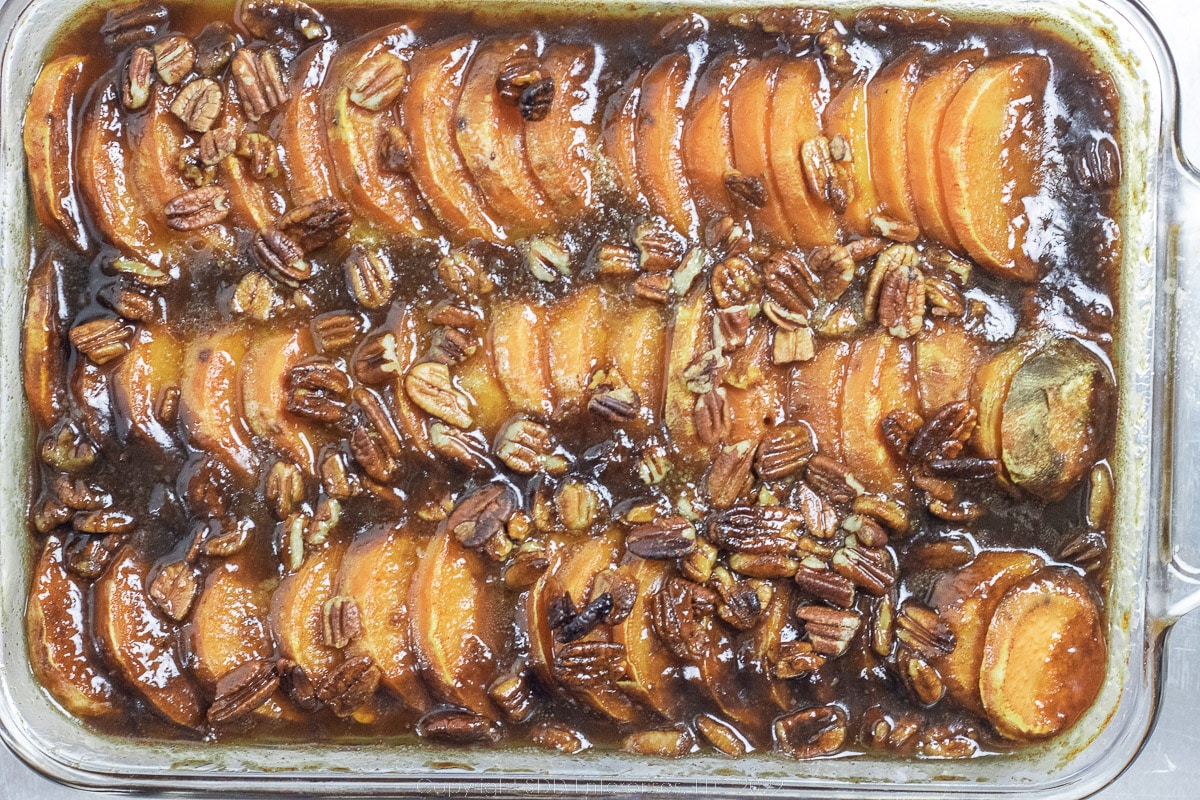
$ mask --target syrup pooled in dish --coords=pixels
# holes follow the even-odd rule
[[[26,397],[37,432],[29,522],[36,544],[27,623],[32,668],[63,709],[108,731],[163,737],[419,737],[454,746],[529,742],[569,753],[596,746],[662,756],[771,750],[801,759],[864,749],[934,757],[972,757],[1047,738],[1073,726],[1098,695],[1107,656],[1104,603],[1113,497],[1112,290],[1118,265],[1116,107],[1107,79],[1064,43],[1028,24],[987,24],[883,7],[846,17],[811,9],[597,16],[313,8],[294,0],[242,0],[231,17],[223,7],[141,5],[85,14],[62,37],[34,84],[24,132],[35,231],[22,352]]]

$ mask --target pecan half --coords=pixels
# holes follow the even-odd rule
[[[897,245],[890,247],[879,255],[869,280],[864,301],[867,320],[875,319],[896,338],[906,338],[916,335],[923,327],[926,302],[924,274],[916,267],[918,257],[916,251],[909,245]]]
[[[149,591],[150,597],[167,616],[176,621],[181,621],[188,615],[199,588],[195,572],[192,566],[184,561],[176,561],[163,567],[152,582]]]
[[[496,482],[478,489],[461,499],[443,523],[465,547],[478,547],[498,533],[504,531],[508,521],[518,508],[519,498],[508,483]]]
[[[801,564],[796,571],[794,577],[795,582],[804,593],[814,598],[848,610],[853,604],[855,596],[855,586],[850,580],[828,569]]]
[[[357,425],[352,433],[349,442],[351,453],[355,460],[369,477],[380,483],[390,483],[399,473],[400,465],[392,455],[380,443],[368,425]]]
[[[917,465],[926,464],[937,458],[956,458],[973,432],[979,415],[968,401],[956,401],[942,406],[918,431],[913,437],[908,448],[908,456],[910,463]]]
[[[464,430],[473,426],[473,419],[470,412],[472,401],[471,397],[455,385],[448,367],[444,364],[430,361],[417,364],[411,368],[405,378],[405,390],[409,398],[420,408],[435,417]]]
[[[736,579],[730,571],[723,567],[717,567],[714,571],[711,583],[715,586],[719,599],[716,609],[719,616],[733,628],[744,631],[751,630],[761,622],[773,595],[773,585],[765,581]]]
[[[517,472],[524,474],[530,474],[543,470],[551,474],[558,474],[564,471],[569,464],[556,443],[547,427],[532,420],[520,418],[506,426],[498,439],[496,450],[497,457],[507,466]]]
[[[757,445],[753,440],[744,440],[733,444],[721,447],[715,456],[707,478],[707,488],[713,507],[718,509],[729,508],[744,494],[749,490],[753,483],[752,469]]]
[[[378,686],[382,672],[368,655],[360,655],[341,662],[316,689],[316,696],[329,707],[338,717],[348,717],[368,702]]]
[[[601,275],[626,276],[637,274],[639,268],[639,259],[638,252],[632,247],[623,244],[611,242],[603,242],[597,248],[594,255],[597,270]]]
[[[824,300],[831,301],[839,299],[853,281],[856,271],[856,261],[846,247],[839,245],[817,247],[810,253],[809,266],[818,280],[816,290]]]
[[[150,92],[153,79],[154,56],[150,49],[143,47],[138,47],[133,50],[125,67],[121,98],[124,106],[127,110],[133,111],[143,108],[149,100]]]
[[[857,612],[847,609],[835,609],[822,606],[809,605],[796,608],[795,616],[804,623],[807,636],[814,649],[819,653],[835,657],[844,654],[861,626],[862,618]]]
[[[59,425],[42,439],[39,448],[39,455],[45,463],[55,469],[70,473],[80,472],[92,466],[98,453],[96,446],[80,428],[73,421],[66,421]]]
[[[481,297],[491,293],[496,285],[479,256],[465,250],[456,250],[438,260],[436,270],[443,284],[454,293],[465,300],[473,303]]]
[[[759,302],[762,296],[764,282],[762,274],[750,259],[741,255],[734,255],[726,258],[715,265],[711,277],[711,285],[714,298],[719,307],[725,308]]]
[[[812,330],[807,326],[800,326],[790,330],[781,327],[774,332],[773,339],[772,359],[774,364],[779,365],[808,361],[815,356],[815,344]]]
[[[541,722],[530,729],[528,736],[530,742],[536,745],[568,754],[583,752],[591,747],[591,743],[582,732],[556,722]]]
[[[897,570],[894,557],[888,548],[878,548],[865,546],[853,536],[848,536],[844,545],[835,552],[832,561],[833,569],[867,593],[879,597],[896,584]]]
[[[908,600],[901,606],[896,621],[895,637],[913,651],[929,659],[947,655],[954,651],[956,642],[954,634],[946,623],[940,619],[937,611],[912,600]]]
[[[258,180],[264,180],[274,177],[280,173],[280,161],[276,142],[264,133],[259,132],[243,133],[238,139],[236,152],[239,157],[248,161],[250,167],[251,175]]]
[[[762,179],[756,176],[748,175],[736,170],[726,172],[723,179],[725,187],[730,197],[736,202],[750,209],[760,209],[766,206],[769,198]]]
[[[699,440],[706,445],[714,445],[724,438],[732,426],[731,410],[726,402],[726,393],[724,387],[717,386],[712,390],[697,397],[693,411],[693,420]]]
[[[224,97],[220,84],[210,78],[198,78],[183,86],[169,108],[185,125],[189,130],[198,133],[203,133],[211,129],[221,115]]]
[[[351,294],[358,303],[367,309],[379,309],[384,307],[390,302],[395,290],[395,274],[391,264],[383,253],[355,245],[344,264],[347,285]]]
[[[280,677],[272,660],[255,660],[239,665],[217,680],[215,699],[207,712],[207,719],[213,726],[230,722],[252,712],[263,705],[280,686]]]
[[[427,358],[451,367],[460,364],[476,352],[479,342],[477,337],[458,328],[450,327],[443,327],[435,331]]]
[[[289,410],[304,417],[325,422],[336,422],[345,415],[351,386],[350,377],[329,358],[315,357],[294,366],[288,374],[287,381],[288,390],[287,405]]]
[[[684,556],[691,552],[696,542],[696,530],[692,523],[682,516],[670,516],[661,518],[645,524],[634,526],[628,533],[625,544],[628,551],[640,557],[649,559],[670,560]]]
[[[169,201],[164,208],[167,226],[176,231],[191,231],[222,221],[228,216],[230,208],[226,190],[221,186],[209,185],[185,192]]]
[[[201,163],[207,166],[215,166],[229,157],[236,151],[237,143],[237,137],[233,130],[227,127],[211,129],[202,135],[199,144],[199,156]]]
[[[810,642],[802,641],[780,642],[771,657],[772,672],[776,678],[785,679],[795,678],[814,673],[827,662],[828,658],[815,650]]]
[[[235,80],[243,111],[251,121],[257,121],[291,98],[287,84],[283,76],[283,68],[278,54],[272,47],[257,51],[241,47],[234,54],[230,62],[231,72]]]
[[[239,19],[244,27],[257,38],[270,39],[289,39],[298,34],[304,41],[313,41],[326,38],[330,32],[323,16],[311,6],[299,0],[247,0],[239,6]]]
[[[440,455],[472,472],[482,473],[494,470],[495,466],[489,456],[489,444],[479,430],[465,430],[440,422],[435,422],[428,427],[431,447]]]
[[[708,528],[707,537],[718,546],[734,552],[757,554],[780,554],[789,555],[796,552],[799,544],[799,533],[804,527],[803,516],[797,511],[781,506],[736,506],[716,515]]]
[[[693,751],[696,746],[694,736],[686,726],[679,724],[667,728],[634,732],[627,735],[622,739],[621,748],[626,752],[663,758],[680,758]]]
[[[779,718],[773,724],[774,747],[779,751],[798,759],[806,759],[838,753],[844,745],[848,734],[848,718],[845,710],[839,706],[829,705],[803,709]]]
[[[560,647],[554,657],[553,669],[555,676],[567,686],[579,688],[610,686],[625,678],[627,670],[625,647],[621,644],[596,641],[574,641]]]
[[[945,694],[945,685],[938,671],[922,657],[914,653],[902,650],[897,656],[897,667],[904,685],[918,702],[927,707],[935,705]]]
[[[109,317],[103,317],[76,325],[69,331],[69,338],[72,344],[90,360],[99,365],[107,364],[125,355],[129,349],[129,342],[134,332],[134,328],[122,320]]]
[[[910,32],[915,33],[933,33],[950,31],[952,22],[950,18],[934,9],[912,9],[893,6],[873,6],[860,10],[855,18],[855,29],[858,33],[868,36],[893,36]]]
[[[669,272],[678,266],[683,255],[684,244],[674,232],[653,221],[647,221],[638,225],[633,236],[633,241],[636,251],[640,268],[649,273]]]
[[[763,481],[773,481],[785,478],[802,470],[816,451],[815,436],[809,424],[801,423],[776,427],[765,434],[760,442],[755,456],[754,469]]]
[[[636,418],[641,410],[641,398],[626,382],[619,372],[615,369],[598,371],[590,384],[593,394],[589,400],[588,411],[614,423],[625,422]]]
[[[641,275],[634,281],[632,286],[634,295],[642,299],[664,305],[670,301],[671,293],[671,275],[667,273],[651,273]]]
[[[343,236],[349,229],[352,221],[349,208],[345,203],[334,198],[323,198],[296,207],[287,212],[276,221],[275,227],[294,241],[306,254],[322,247]]]
[[[100,33],[107,46],[115,50],[120,50],[133,43],[154,38],[168,21],[168,12],[164,5],[156,3],[143,3],[109,10],[106,14],[104,23],[100,26]]]
[[[137,520],[129,513],[116,509],[99,509],[88,511],[76,512],[72,518],[72,524],[76,531],[92,534],[104,534],[125,533],[133,529]]]
[[[837,165],[830,139],[823,136],[817,136],[802,143],[800,150],[800,161],[807,186],[814,196],[820,199],[838,213],[844,213],[855,196],[855,187],[847,172]]]
[[[178,34],[173,34],[154,43],[153,50],[156,70],[161,81],[170,87],[178,83],[191,72],[195,62],[196,50],[192,42],[185,36]]]
[[[299,467],[290,461],[278,460],[272,466],[267,476],[264,491],[264,497],[273,516],[278,520],[283,520],[290,516],[304,500],[305,490],[302,473]]]
[[[718,597],[713,590],[677,576],[671,576],[664,582],[659,590],[649,598],[649,610],[651,622],[659,638],[673,654],[682,659],[701,659],[708,653],[710,620],[716,608]]]
[[[501,731],[497,724],[474,712],[456,708],[441,708],[425,714],[417,723],[416,730],[420,737],[449,744],[461,745],[489,743],[494,744],[501,739]]]
[[[805,480],[816,491],[836,503],[847,503],[863,491],[863,487],[844,464],[827,456],[818,454],[811,457],[805,468]]]
[[[353,597],[346,595],[337,595],[326,600],[322,607],[322,625],[323,641],[326,646],[342,650],[362,633],[362,624],[359,606]]]
[[[394,53],[384,50],[375,50],[352,69],[345,80],[351,102],[367,110],[379,111],[392,105],[404,90],[408,77],[407,63]]]
[[[250,271],[238,282],[231,300],[230,310],[235,314],[243,315],[260,322],[266,322],[271,319],[276,307],[282,302],[270,278],[262,272]]]

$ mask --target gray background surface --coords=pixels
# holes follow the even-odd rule
[[[1168,640],[1168,662],[1161,714],[1156,728],[1139,757],[1115,783],[1096,796],[1102,800],[1134,798],[1154,798],[1158,800],[1195,800],[1200,794],[1200,624],[1199,610],[1176,625]],[[1173,50],[1182,83],[1184,148],[1193,160],[1200,163],[1200,48],[1195,43],[1200,24],[1200,4],[1193,0],[1141,0],[1156,18]],[[0,745],[0,799],[17,798],[24,800],[81,800],[94,796],[56,785],[28,769]]]

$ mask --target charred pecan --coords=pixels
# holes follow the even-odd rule
[[[496,482],[480,488],[462,498],[443,523],[465,547],[478,547],[496,534],[504,530],[509,519],[517,509],[519,500],[513,488],[508,483]]]
[[[437,265],[437,272],[443,284],[458,296],[469,302],[473,302],[495,290],[495,283],[479,257],[468,251],[456,250],[441,258]]]
[[[531,728],[528,735],[530,742],[541,747],[552,749],[568,754],[573,754],[581,752],[590,748],[591,744],[583,733],[560,723],[554,722],[541,722]]]
[[[153,52],[156,70],[161,81],[169,87],[178,83],[191,72],[195,62],[196,52],[195,47],[187,37],[179,34],[173,34],[156,42],[153,46]]]
[[[798,759],[805,759],[834,754],[841,750],[845,743],[848,732],[848,719],[845,710],[835,704],[804,709],[779,718],[773,724],[774,747],[779,751]]]
[[[679,724],[667,728],[634,732],[625,736],[620,747],[626,752],[665,758],[680,758],[693,751],[696,746],[694,736],[686,726]]]
[[[208,721],[215,725],[227,723],[243,716],[262,706],[280,686],[280,677],[272,660],[256,660],[247,662],[233,669],[217,680],[215,699],[207,712]]]
[[[880,548],[868,547],[857,541],[854,536],[848,536],[844,545],[835,552],[832,561],[833,569],[867,593],[879,597],[896,582],[896,567],[894,558],[889,548]]]
[[[408,78],[408,71],[406,62],[393,53],[386,50],[379,49],[373,51],[350,71],[345,80],[351,102],[367,110],[379,111],[392,105],[404,89]]]
[[[217,223],[225,219],[229,212],[228,194],[224,188],[216,185],[209,185],[188,191],[172,199],[164,208],[167,225],[174,230],[189,231]]]
[[[251,121],[257,121],[290,98],[287,83],[283,76],[283,67],[277,52],[270,48],[256,51],[241,47],[233,55],[230,64],[231,71],[235,80],[243,111]]]
[[[244,27],[257,38],[268,39],[289,39],[297,35],[305,41],[313,41],[326,38],[330,33],[324,18],[318,11],[300,0],[248,0],[239,6],[239,20]]]
[[[288,409],[294,413],[316,420],[327,422],[336,422],[344,416],[351,385],[349,376],[332,361],[322,357],[315,357],[294,366],[288,374]]]
[[[805,524],[800,512],[781,506],[736,506],[715,516],[708,529],[707,537],[715,544],[729,551],[756,554],[791,554],[797,552],[799,533]]]
[[[750,209],[760,209],[766,206],[769,198],[766,188],[761,178],[743,173],[736,170],[726,172],[723,179],[725,187],[730,197],[735,201]]]
[[[347,717],[366,704],[378,687],[381,672],[369,656],[361,655],[341,661],[316,689],[316,695],[323,702],[339,717]]]
[[[440,455],[460,465],[473,472],[485,472],[494,470],[494,465],[489,456],[489,444],[479,430],[462,430],[456,427],[435,421],[429,428],[430,446]]]
[[[501,731],[497,724],[474,712],[456,708],[442,708],[426,713],[417,723],[416,730],[420,737],[448,744],[461,745],[490,743],[494,744],[501,739]]]
[[[468,429],[474,424],[470,411],[472,399],[454,384],[448,368],[445,364],[430,361],[419,363],[411,368],[405,378],[405,390],[410,399],[420,408],[435,417],[463,429]]]
[[[794,581],[804,593],[814,598],[842,608],[849,608],[853,605],[855,594],[855,586],[850,580],[828,569],[801,564],[794,574]]]
[[[573,614],[559,625],[551,625],[557,628],[556,641],[564,644],[576,641],[586,636],[607,617],[613,606],[613,599],[610,593],[605,592],[600,594],[577,613]],[[571,604],[568,596],[567,605]]]
[[[279,520],[287,519],[304,500],[305,490],[302,474],[298,466],[288,461],[278,460],[272,466],[267,476],[264,492],[264,497],[274,517]]]
[[[496,456],[507,466],[517,472],[524,474],[530,474],[543,470],[552,474],[558,474],[566,469],[568,462],[546,426],[525,418],[520,418],[506,425],[499,438],[496,449]]]
[[[805,624],[805,631],[812,646],[818,653],[835,657],[844,654],[861,626],[862,618],[857,612],[847,609],[835,609],[822,606],[807,605],[796,609],[795,616]]]
[[[553,665],[554,673],[565,685],[580,688],[614,685],[625,677],[627,669],[625,648],[622,644],[594,641],[576,641],[565,644],[556,652]]]
[[[143,47],[138,47],[133,50],[125,67],[121,98],[126,110],[135,111],[145,106],[149,99],[153,78],[154,56],[150,49]]]
[[[845,465],[838,461],[817,453],[808,462],[805,469],[805,480],[816,491],[836,503],[847,503],[863,491],[862,486]]]
[[[197,72],[206,77],[213,77],[223,69],[229,62],[237,48],[237,40],[230,27],[226,23],[215,22],[205,26],[195,38],[194,42],[195,54],[194,66]]]
[[[985,480],[995,478],[999,470],[999,462],[994,459],[990,459],[970,457],[948,458],[935,458],[928,462],[929,473],[938,477],[969,481]]]
[[[517,105],[520,115],[526,121],[539,121],[546,118],[553,103],[556,89],[553,77],[543,77],[523,89]]]
[[[913,600],[908,600],[901,606],[896,621],[895,637],[904,645],[926,658],[934,658],[950,654],[955,648],[955,636],[946,623],[941,620],[936,610],[927,607]]]
[[[911,463],[919,465],[928,463],[937,458],[955,458],[960,452],[974,430],[979,415],[968,401],[957,401],[942,406],[929,421],[924,424],[913,437],[908,449],[908,456]]]
[[[753,484],[752,468],[756,450],[756,443],[752,440],[744,440],[733,444],[721,447],[715,456],[707,478],[707,489],[714,508],[730,508]]]
[[[352,221],[349,208],[345,203],[334,198],[323,198],[293,208],[278,219],[275,226],[280,231],[289,237],[306,253],[324,246],[342,236],[348,231]]]
[[[99,29],[106,45],[115,50],[120,50],[135,42],[153,39],[168,20],[168,12],[164,5],[156,3],[144,3],[111,10],[106,13],[105,21]]]
[[[184,620],[190,610],[199,588],[195,572],[192,566],[184,561],[177,561],[166,565],[161,569],[152,582],[149,591],[150,597],[167,616],[176,621]]]
[[[129,341],[135,329],[122,320],[109,317],[103,317],[76,325],[69,331],[69,338],[72,344],[90,360],[99,365],[103,365],[123,356],[129,349]]]
[[[856,270],[856,263],[847,248],[840,245],[818,247],[811,252],[809,263],[811,270],[818,280],[817,291],[823,299],[830,301],[839,299],[853,281]]]
[[[337,595],[325,601],[322,607],[322,623],[323,641],[326,646],[338,649],[343,649],[363,632],[359,607],[353,596]]]
[[[626,547],[628,551],[642,558],[668,560],[685,556],[694,548],[696,540],[696,530],[690,521],[680,516],[669,516],[641,525],[633,526],[626,539]]]

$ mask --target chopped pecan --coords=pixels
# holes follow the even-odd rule
[[[178,34],[172,34],[154,43],[153,50],[156,70],[161,81],[170,87],[178,83],[190,73],[195,63],[196,49],[192,42],[185,36]]]
[[[215,699],[207,712],[207,720],[214,725],[220,725],[242,717],[260,707],[279,689],[280,678],[273,661],[264,659],[246,662],[234,668],[217,680]]]
[[[811,457],[805,468],[805,481],[816,491],[836,503],[847,503],[863,492],[863,487],[844,464],[827,456],[818,454]]]
[[[711,582],[715,587],[719,598],[716,608],[718,615],[733,628],[744,631],[753,629],[762,621],[773,595],[773,586],[769,582],[754,580],[737,580],[727,568],[716,567]]]
[[[849,608],[853,605],[855,596],[855,586],[850,580],[828,569],[801,564],[796,571],[794,577],[795,582],[804,593],[814,598],[845,609]]]
[[[581,688],[614,685],[625,677],[627,669],[625,647],[621,644],[596,641],[575,641],[563,645],[555,654],[553,668],[555,676],[567,686]]]
[[[593,392],[588,405],[589,411],[613,423],[625,422],[636,418],[641,410],[641,397],[625,381],[619,372],[615,369],[598,371],[589,385]]]
[[[707,536],[715,545],[734,552],[757,554],[795,554],[799,543],[799,532],[804,528],[804,519],[798,511],[782,506],[736,506],[716,515],[708,529]]]
[[[326,600],[322,607],[322,622],[323,642],[326,646],[338,649],[343,649],[363,633],[359,606],[353,597],[346,595],[336,595]]]
[[[659,590],[649,598],[649,612],[652,624],[659,638],[673,654],[682,659],[702,659],[708,651],[709,624],[719,598],[713,590],[677,576],[670,576],[663,583]]]
[[[940,619],[937,611],[912,600],[907,600],[901,606],[896,621],[895,636],[901,643],[922,656],[930,659],[950,654],[954,650],[956,642],[954,634],[946,623]]]
[[[530,742],[544,748],[553,749],[566,754],[575,754],[591,748],[591,743],[582,732],[557,722],[541,722],[531,728],[528,735]]]
[[[289,410],[304,417],[325,422],[337,422],[345,416],[351,385],[349,376],[329,358],[315,357],[295,365],[288,374],[287,383],[288,388],[287,405]]]
[[[518,508],[519,498],[508,483],[494,482],[474,491],[461,499],[443,523],[466,547],[478,547],[496,534],[503,531],[509,519]]]
[[[817,46],[830,73],[837,78],[845,79],[854,73],[856,66],[854,61],[846,47],[844,38],[837,28],[831,26],[818,35],[816,41]]]
[[[627,735],[622,740],[621,747],[625,752],[667,758],[680,758],[693,751],[696,747],[694,736],[686,726],[679,724],[667,728],[634,732]]]
[[[382,672],[368,655],[361,655],[343,660],[316,688],[316,695],[323,702],[339,717],[348,717],[368,702],[377,689]]]
[[[240,47],[231,58],[230,66],[237,88],[243,111],[251,121],[257,121],[291,98],[287,83],[283,76],[283,68],[278,54],[272,47],[257,51]]]
[[[744,440],[730,445],[722,446],[718,451],[712,463],[707,479],[707,489],[714,508],[730,508],[753,484],[752,468],[754,461],[757,444],[754,440]]]
[[[845,710],[836,704],[803,709],[778,718],[773,725],[774,747],[779,751],[798,759],[806,759],[834,754],[841,750],[845,743],[848,732],[848,718]]]
[[[197,578],[193,567],[185,561],[178,561],[167,564],[160,570],[150,585],[149,595],[162,612],[175,621],[181,621],[188,615],[199,588]]]
[[[834,657],[844,654],[861,626],[862,618],[857,612],[849,609],[835,609],[822,606],[808,605],[798,607],[794,615],[805,624],[805,631],[812,646],[819,653]]]
[[[761,178],[756,176],[748,175],[736,170],[726,172],[723,179],[725,187],[730,197],[735,201],[750,209],[760,209],[766,206],[769,198],[766,188]]]
[[[222,221],[227,217],[230,209],[227,192],[222,186],[209,185],[187,191],[168,202],[164,208],[167,226],[176,231],[192,231]]]
[[[473,399],[454,384],[448,367],[444,364],[430,361],[417,364],[411,368],[405,378],[405,390],[410,399],[420,408],[435,417],[464,430],[472,427],[473,421],[470,411]]]
[[[568,465],[567,459],[553,438],[547,427],[530,419],[520,418],[506,425],[497,441],[496,456],[514,471],[524,474],[530,474],[543,470],[551,474],[558,474],[565,470]]]
[[[103,317],[75,325],[69,332],[69,338],[72,344],[90,360],[99,365],[107,364],[125,355],[129,348],[129,342],[134,332],[134,328],[122,320],[109,317]]]
[[[114,50],[120,50],[133,43],[152,39],[158,35],[160,28],[167,23],[169,15],[165,6],[157,3],[143,3],[109,10],[106,14],[104,23],[100,26],[100,33],[108,47]]]
[[[642,558],[667,560],[685,556],[694,548],[696,541],[696,530],[690,521],[680,516],[671,516],[661,518],[645,524],[633,526],[626,539],[626,547],[628,551]]]
[[[835,571],[852,582],[864,591],[874,596],[880,596],[895,584],[897,575],[894,557],[889,549],[868,547],[857,541],[854,536],[848,536],[843,546],[834,553],[832,564]]]
[[[153,78],[154,56],[150,49],[143,47],[138,47],[133,50],[125,67],[121,98],[124,106],[127,110],[133,111],[143,108],[149,99]]]
[[[223,69],[229,62],[237,48],[237,38],[226,23],[214,22],[205,26],[195,38],[194,42],[195,54],[194,66],[197,72],[206,77],[213,77]]]

